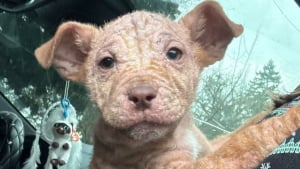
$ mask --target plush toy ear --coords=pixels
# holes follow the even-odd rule
[[[199,61],[205,66],[212,64],[217,61],[223,58],[226,48],[233,38],[239,36],[242,32],[244,28],[240,25],[236,24],[229,20],[229,19],[225,14],[221,6],[217,2],[211,1],[204,1],[204,2],[195,7],[193,10],[183,17],[179,22],[189,29],[191,38],[197,45],[199,47],[203,49],[207,52],[205,56],[199,56]]]
[[[61,76],[66,79],[78,82],[85,82],[85,70],[83,69],[83,65],[86,59],[91,48],[92,39],[98,31],[97,28],[91,25],[83,24],[75,22],[66,22],[60,26],[52,39],[45,43],[35,50],[35,55],[38,61],[42,67],[47,68],[53,65]]]

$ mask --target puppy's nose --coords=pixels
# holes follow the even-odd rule
[[[150,107],[151,105],[152,100],[157,96],[157,90],[149,86],[136,86],[138,87],[131,88],[128,92],[128,99],[135,104],[136,108],[140,110],[144,110]]]

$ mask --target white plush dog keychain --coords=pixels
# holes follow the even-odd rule
[[[66,85],[64,98],[61,101],[54,104],[48,109],[42,121],[40,131],[37,131],[36,137],[32,147],[31,154],[30,158],[24,163],[23,169],[34,169],[38,167],[36,163],[40,163],[40,151],[38,143],[39,138],[41,134],[46,140],[50,145],[49,148],[49,154],[44,169],[51,169],[55,168],[62,169],[79,169],[80,165],[81,151],[81,142],[77,133],[76,129],[78,122],[76,116],[76,112],[74,108],[70,103],[71,102],[67,99],[69,83],[67,81]]]
[[[66,121],[57,121],[52,128],[54,136],[54,139],[49,149],[49,154],[47,163],[48,162],[49,162],[53,165],[51,166],[61,166],[65,165],[68,161],[70,156],[70,151],[72,147],[71,139],[72,126],[66,123],[64,122]]]

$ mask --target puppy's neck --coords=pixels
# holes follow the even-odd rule
[[[182,139],[182,135],[186,133],[186,131],[191,129],[193,124],[191,121],[191,114],[186,112],[186,115],[176,126],[173,131],[164,136],[164,137],[154,141],[147,142],[143,142],[138,140],[134,140],[125,135],[119,130],[112,127],[108,125],[100,118],[97,123],[95,128],[94,151],[93,161],[99,162],[99,166],[103,166],[108,165],[110,167],[118,169],[119,168],[123,168],[124,166],[128,166],[128,168],[142,168],[150,164],[141,164],[140,161],[151,163],[151,161],[156,161],[159,157],[156,155],[164,156],[169,153],[173,151],[182,151],[192,153],[193,145],[186,143],[186,139]],[[194,133],[191,130],[190,133]],[[124,162],[121,165],[120,162]]]

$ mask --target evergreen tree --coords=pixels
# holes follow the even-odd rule
[[[273,60],[270,60],[263,68],[263,69],[257,72],[255,76],[249,83],[247,94],[248,98],[248,102],[251,104],[247,104],[248,106],[249,116],[253,116],[252,115],[257,113],[264,109],[266,105],[270,100],[270,93],[275,92],[277,89],[280,83],[281,78],[280,77],[279,72],[275,71],[275,66]]]

